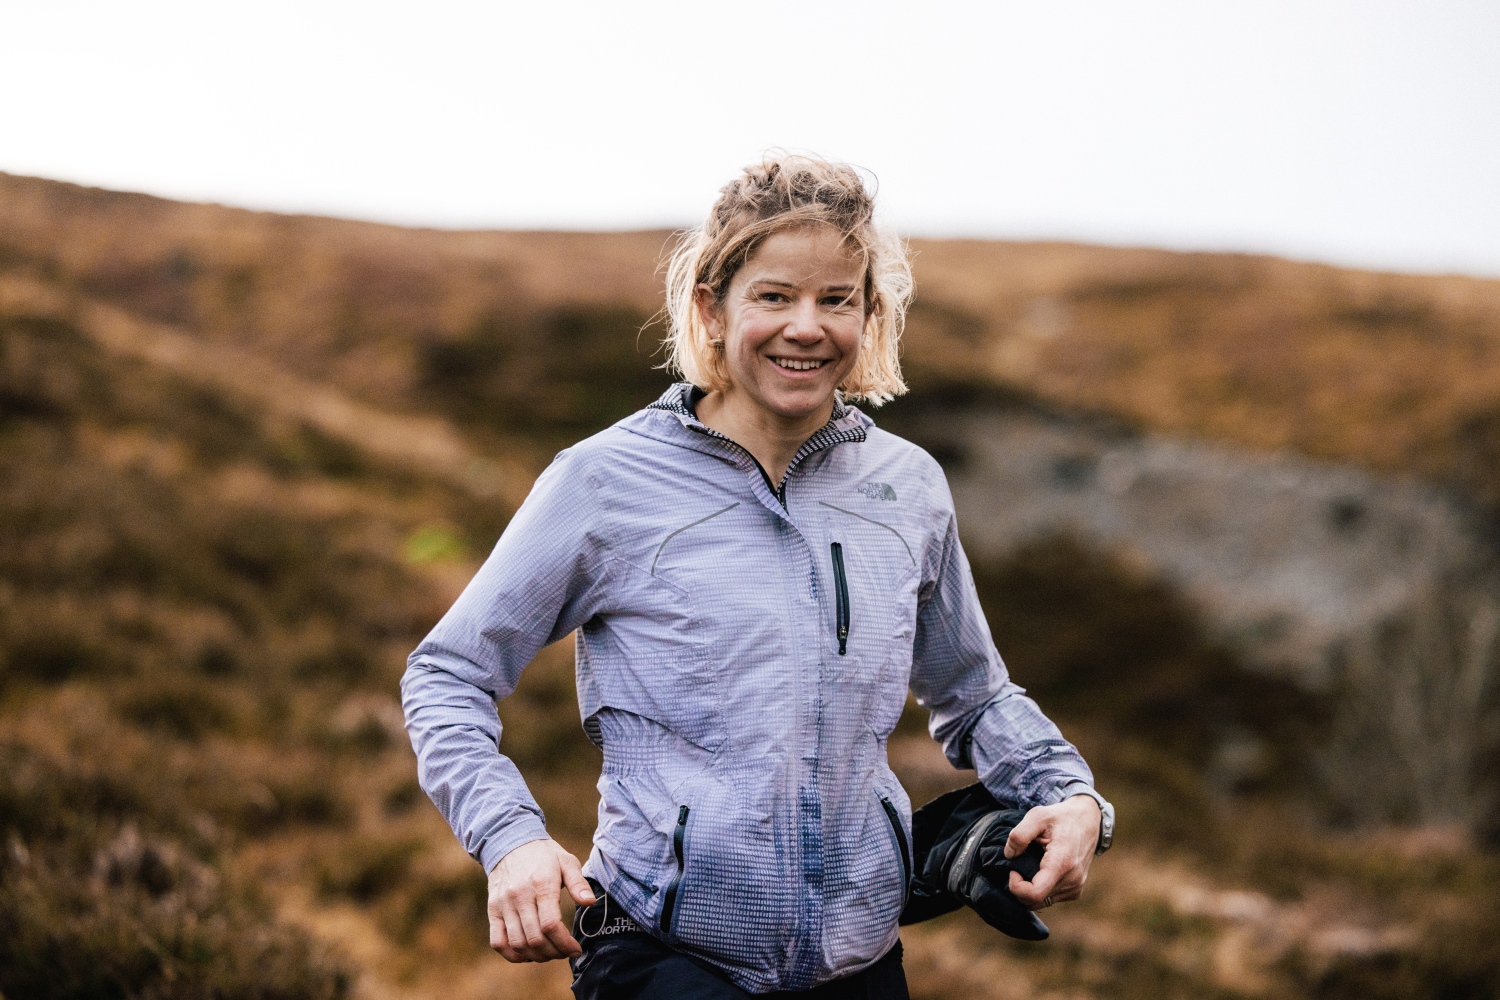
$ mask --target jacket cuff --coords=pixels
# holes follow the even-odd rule
[[[550,839],[543,822],[536,814],[527,813],[521,818],[485,838],[476,856],[487,874],[509,853],[516,848],[530,842]]]
[[[1106,800],[1090,785],[1081,781],[1073,781],[1060,786],[1054,790],[1044,804],[1049,805],[1057,804],[1077,795],[1084,795],[1094,799],[1102,811],[1106,804]]]

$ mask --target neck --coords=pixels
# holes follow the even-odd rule
[[[833,398],[806,415],[788,416],[769,411],[742,392],[732,388],[708,393],[697,403],[696,414],[702,423],[744,447],[761,465],[774,484],[780,484],[797,451],[806,440],[827,423],[833,412]]]

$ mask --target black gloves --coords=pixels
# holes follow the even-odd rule
[[[1004,807],[978,783],[946,794],[913,812],[914,874],[911,889],[899,922],[904,925],[925,921],[968,904],[987,923],[1010,936],[1025,940],[1044,940],[1050,933],[1045,924],[1013,896],[1008,887],[1009,871],[1018,871],[1027,882],[1036,876],[1045,849],[1035,840],[1024,853],[1013,859],[1004,858],[1004,846],[1011,831],[1025,816],[1024,810]]]

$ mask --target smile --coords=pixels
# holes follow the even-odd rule
[[[824,359],[799,359],[773,357],[769,359],[779,367],[786,369],[800,371],[818,369],[828,362]]]

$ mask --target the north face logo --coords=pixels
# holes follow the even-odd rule
[[[870,499],[888,501],[897,501],[896,491],[887,483],[867,483],[858,487],[859,492]]]

